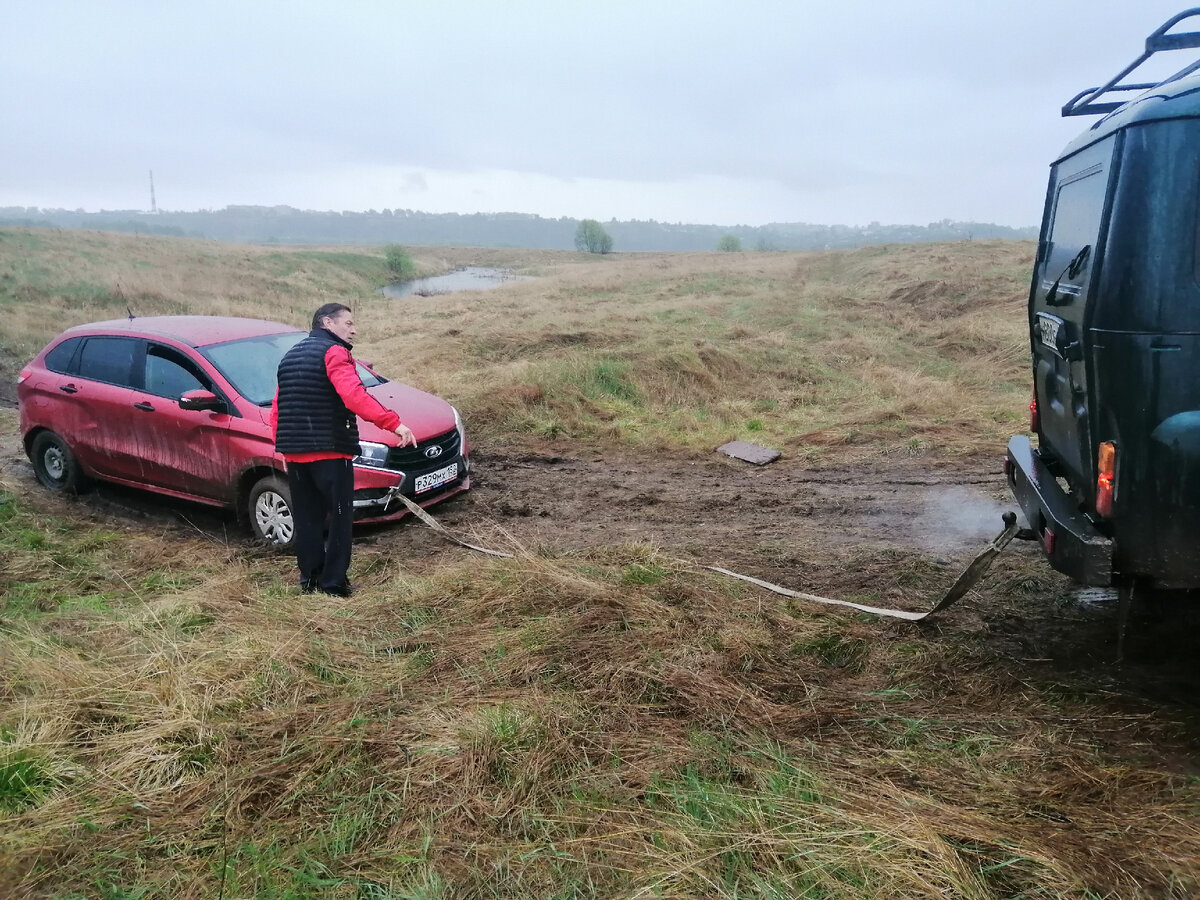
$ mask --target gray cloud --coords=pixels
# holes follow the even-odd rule
[[[0,143],[0,205],[131,205],[150,167],[162,172],[182,205],[229,194],[234,185],[284,198],[319,198],[324,182],[345,189],[345,172],[394,166],[402,191],[432,195],[434,182],[413,183],[411,172],[476,173],[507,171],[561,180],[594,179],[642,185],[714,178],[774,183],[797,200],[797,218],[835,222],[852,194],[857,217],[916,222],[946,216],[1028,224],[1038,219],[1047,162],[1086,122],[1060,122],[1056,109],[1077,90],[1106,79],[1139,51],[1146,33],[1179,9],[1175,0],[1100,4],[1078,0],[1020,0],[994,5],[918,0],[901,4],[782,2],[617,2],[589,6],[544,2],[415,4],[356,2],[159,4],[131,2],[84,4],[52,1],[3,11],[4,53],[0,55],[0,125],[10,138]],[[766,213],[726,198],[713,219],[747,221]],[[359,201],[326,197],[334,209]]]

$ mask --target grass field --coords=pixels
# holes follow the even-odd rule
[[[51,898],[697,898],[1078,898],[1193,897],[1200,893],[1200,773],[1194,757],[1199,728],[1185,706],[1152,703],[1116,680],[1004,651],[966,616],[924,628],[792,601],[705,572],[681,549],[623,540],[617,511],[608,513],[612,539],[582,547],[510,544],[515,560],[488,559],[427,540],[413,526],[375,531],[356,547],[353,600],[298,594],[292,562],[211,527],[189,529],[42,492],[19,457],[16,410],[0,409],[0,593],[0,896]],[[319,303],[338,298],[356,308],[362,358],[459,404],[478,449],[696,463],[732,437],[783,448],[788,472],[980,459],[1020,429],[1029,389],[1022,307],[1032,246],[1002,243],[886,247],[831,253],[586,255],[527,251],[412,250],[424,273],[463,264],[506,265],[540,278],[490,292],[396,301],[381,297],[383,251],[262,248],[105,234],[0,230],[0,363],[6,378],[64,325],[135,312],[237,313],[303,324]],[[816,525],[793,551],[831,584],[913,593],[945,573],[935,556],[913,549],[877,554],[820,541]],[[1016,614],[1062,589],[1033,555],[990,584],[982,601]]]

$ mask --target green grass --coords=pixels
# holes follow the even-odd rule
[[[13,748],[0,740],[0,812],[17,812],[28,806],[36,805],[56,786],[57,782],[46,763],[32,751]]]
[[[849,637],[838,631],[832,631],[809,637],[792,645],[790,649],[794,653],[807,655],[816,659],[824,666],[831,668],[846,669],[852,672],[861,671],[870,651],[870,644],[862,639]]]
[[[298,250],[269,254],[263,257],[263,263],[278,277],[287,277],[311,271],[317,273],[329,270],[342,270],[353,273],[361,278],[384,283],[391,279],[382,252],[377,255],[353,252]]]

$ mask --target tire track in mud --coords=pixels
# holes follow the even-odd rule
[[[973,548],[1002,530],[1001,513],[1014,505],[1003,502],[1004,482],[997,463],[990,460],[883,459],[815,470],[785,459],[764,467],[722,460],[585,458],[489,453],[476,454],[472,508],[503,522],[514,534],[558,547],[585,546],[633,541],[712,554],[800,537],[841,545],[935,549],[952,552]]]

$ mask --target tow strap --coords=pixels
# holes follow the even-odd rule
[[[398,492],[393,496],[402,501],[412,514],[445,538],[455,543],[474,551],[501,558],[514,558],[513,554],[501,551],[490,550],[467,542],[457,537],[438,522],[416,503]]]
[[[766,581],[718,567],[708,565],[704,568],[751,583],[782,595],[818,603],[842,606],[873,614],[911,621],[920,621],[953,605],[980,581],[994,560],[1017,535],[1019,531],[1015,513],[1007,512],[1003,517],[1005,526],[1004,531],[983,548],[935,605],[926,612],[918,612],[881,608],[799,592]]]
[[[882,608],[795,591],[757,578],[715,566],[703,566],[708,570],[750,583],[781,595],[817,603],[841,606],[877,615],[912,621],[921,621],[953,605],[981,580],[995,559],[1019,533],[1016,515],[1008,511],[1003,517],[1005,527],[1001,533],[981,550],[934,606],[925,612],[919,612]],[[444,538],[471,550],[496,557],[512,559],[514,554],[489,549],[470,543],[454,535],[415,502],[395,491],[393,497],[403,502],[410,512]]]

